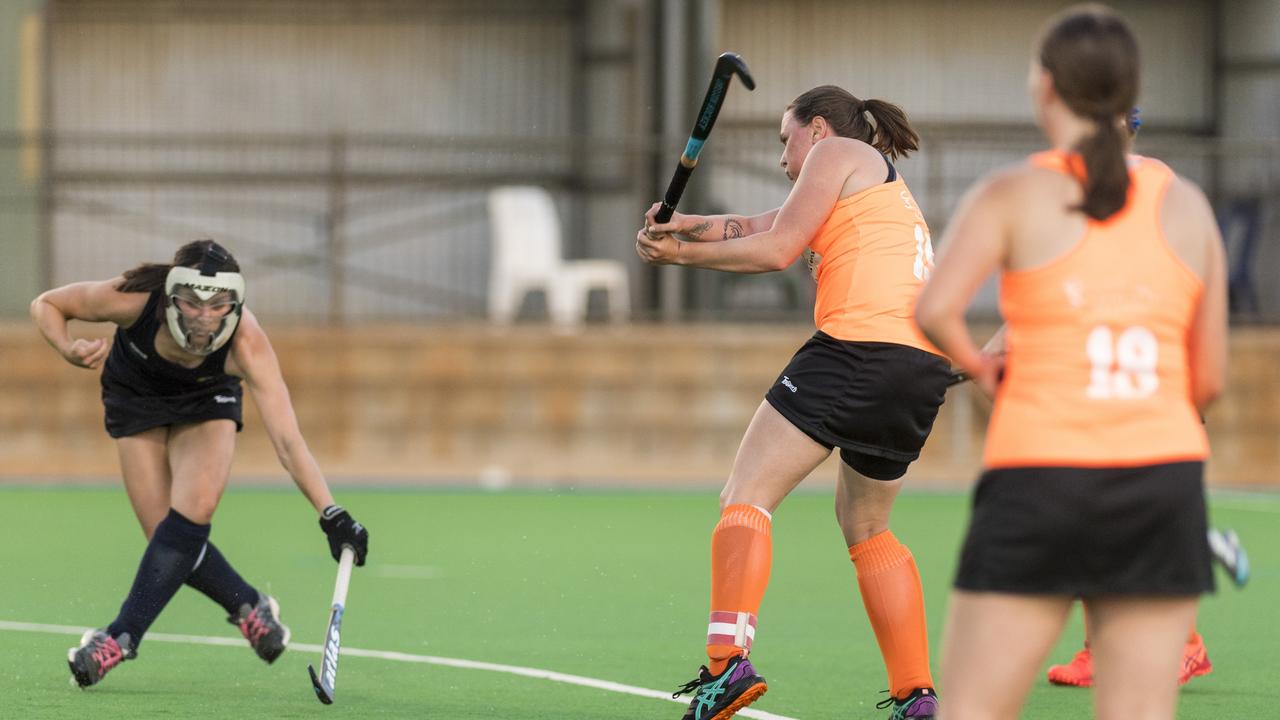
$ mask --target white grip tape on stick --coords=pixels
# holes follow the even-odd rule
[[[354,561],[354,550],[349,546],[344,546],[340,555],[339,568],[336,580],[332,604],[345,606],[348,589]]]

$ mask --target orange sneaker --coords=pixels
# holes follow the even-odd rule
[[[1091,687],[1093,683],[1093,673],[1091,652],[1087,646],[1078,652],[1069,663],[1051,666],[1047,672],[1047,677],[1050,682],[1056,685],[1083,687]]]
[[[1185,685],[1191,678],[1208,674],[1212,671],[1212,665],[1208,657],[1201,635],[1196,633],[1193,640],[1186,643],[1184,647],[1182,666],[1179,677],[1179,685]]]

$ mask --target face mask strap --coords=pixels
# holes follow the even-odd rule
[[[219,246],[215,244],[211,244],[207,249],[199,268],[200,273],[205,276],[214,277],[220,270],[220,269],[229,263],[230,259],[227,253]]]

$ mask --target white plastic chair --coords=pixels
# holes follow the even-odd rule
[[[492,232],[492,254],[489,291],[489,313],[493,322],[508,323],[513,320],[524,298],[530,291],[541,290],[545,293],[549,315],[555,325],[570,326],[581,324],[586,318],[588,292],[593,289],[603,289],[607,294],[610,318],[614,321],[625,320],[629,314],[630,298],[626,268],[621,261],[600,259],[567,261],[562,258],[561,227],[553,199],[544,188],[532,186],[508,186],[493,189],[489,194],[488,203]]]

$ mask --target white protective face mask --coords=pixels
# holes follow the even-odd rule
[[[203,274],[199,269],[181,266],[175,266],[168,272],[165,284],[165,311],[169,330],[173,338],[184,351],[197,355],[209,355],[221,348],[230,338],[238,325],[244,304],[245,286],[243,276],[235,272],[219,272],[212,274]],[[203,302],[221,293],[229,293],[232,297],[232,308],[220,320],[220,324],[213,332],[211,341],[203,349],[192,344],[193,329],[188,326],[187,318],[178,307],[174,297],[179,288],[188,290]]]

